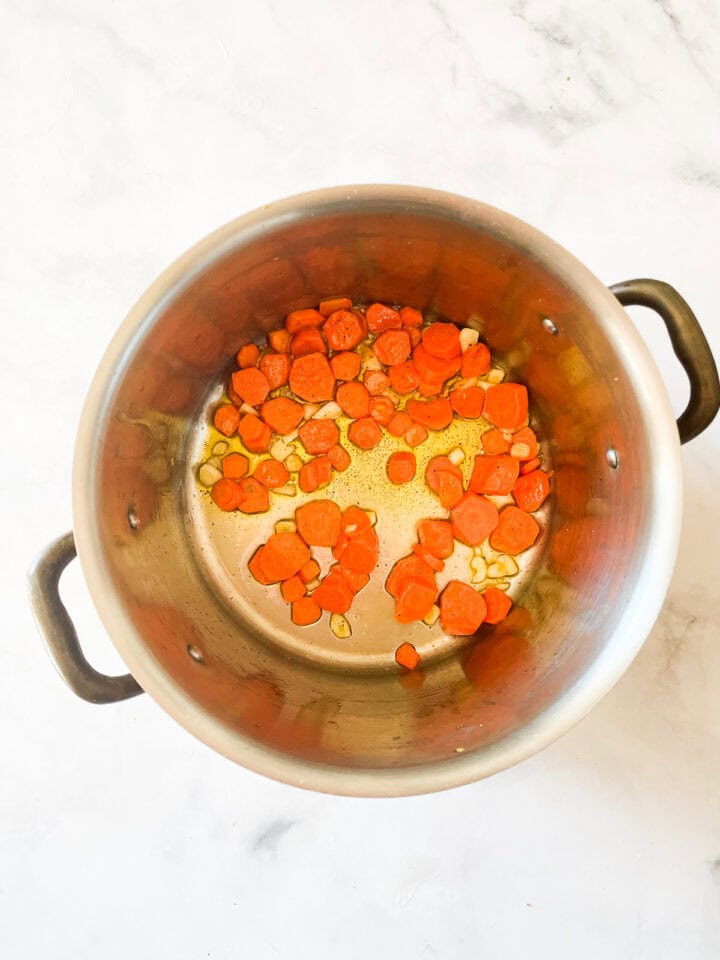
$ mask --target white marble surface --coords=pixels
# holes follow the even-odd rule
[[[715,0],[583,0],[290,2],[0,0],[0,383],[3,417],[0,685],[0,953],[9,960],[104,958],[423,958],[716,958],[720,953],[720,597],[716,548],[720,535],[720,422],[683,451],[687,495],[678,568],[660,621],[628,674],[583,724],[538,757],[494,779],[441,795],[390,801],[347,800],[304,793],[238,769],[193,740],[146,697],[112,707],[92,707],[74,698],[51,669],[28,612],[23,577],[31,558],[48,539],[70,527],[70,454],[83,395],[103,348],[131,303],[168,261],[213,227],[266,200],[316,186],[363,181],[407,182],[455,190],[510,210],[554,236],[608,282],[639,274],[666,278],[687,295],[720,356],[718,233],[720,208],[720,17]],[[91,656],[107,669],[117,665],[74,567],[64,588]],[[686,384],[655,318],[636,311],[680,411]]]

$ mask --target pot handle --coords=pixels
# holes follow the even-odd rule
[[[686,408],[677,423],[681,444],[690,441],[706,429],[715,417],[720,407],[720,382],[717,368],[707,340],[696,317],[683,297],[671,286],[664,282],[646,278],[629,280],[612,285],[610,289],[623,306],[638,305],[649,307],[661,316],[667,328],[673,349],[687,375],[690,385],[690,397]]]
[[[59,593],[59,582],[64,569],[76,556],[73,534],[67,533],[51,543],[33,565],[28,574],[30,603],[46,647],[59,673],[76,695],[92,703],[112,703],[136,696],[144,691],[130,674],[120,676],[108,676],[97,671],[88,663],[80,646],[75,628]]]

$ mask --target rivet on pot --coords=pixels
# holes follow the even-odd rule
[[[546,331],[547,331],[553,335],[557,335],[558,329],[555,323],[551,319],[546,317],[542,320],[542,324]]]
[[[198,663],[205,663],[203,654],[200,649],[196,646],[192,644],[187,644],[187,653],[192,659]]]
[[[617,469],[619,466],[619,454],[615,448],[609,447],[606,453],[606,458],[607,462],[612,469]]]
[[[136,530],[139,528],[140,524],[139,518],[133,506],[128,507],[127,519],[129,525],[132,530]]]

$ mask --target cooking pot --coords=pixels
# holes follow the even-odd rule
[[[711,423],[720,402],[718,375],[707,343],[690,308],[671,286],[652,280],[633,280],[608,289],[568,252],[529,225],[487,205],[443,192],[396,186],[361,186],[317,191],[265,206],[215,231],[169,267],[139,300],[113,338],[91,385],[78,429],[73,478],[74,531],[51,544],[30,573],[31,600],[44,640],[60,673],[77,695],[97,704],[117,701],[145,691],[189,731],[224,755],[254,770],[290,784],[341,794],[390,796],[440,790],[488,776],[535,753],[570,728],[608,691],[633,659],[659,613],[674,566],[682,507],[680,447]],[[392,662],[392,605],[379,595],[362,612],[362,629],[341,648],[324,649],[318,633],[297,638],[279,619],[272,592],[249,595],[222,577],[214,552],[228,546],[199,538],[191,498],[200,432],[225,383],[237,348],[279,326],[288,312],[345,293],[362,302],[400,302],[478,329],[509,377],[526,383],[554,479],[541,548],[515,597],[516,607],[504,625],[482,627],[477,637],[440,645],[421,673],[403,675]],[[101,675],[86,660],[58,591],[59,578],[76,551],[103,624],[131,673],[117,678]],[[658,370],[621,305],[642,304],[659,312],[690,381],[690,401],[676,425]],[[246,550],[242,517],[236,514],[234,549]]]

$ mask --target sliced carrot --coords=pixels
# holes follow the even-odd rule
[[[304,413],[302,405],[286,397],[277,397],[264,402],[260,410],[262,418],[272,431],[280,435],[286,435],[292,432],[303,419]]]
[[[278,353],[285,353],[289,352],[291,336],[286,329],[282,328],[277,330],[271,331],[267,334],[268,343],[272,350]]]
[[[377,370],[368,371],[364,376],[363,382],[370,395],[375,396],[381,394],[390,384],[390,379],[384,372]]]
[[[232,404],[238,407],[242,406],[244,402],[242,397],[235,391],[232,385],[232,375],[227,384],[226,391],[229,398]]]
[[[511,445],[524,444],[529,447],[529,453],[519,459],[527,461],[537,458],[539,447],[536,434],[529,426],[525,426],[513,433]]]
[[[223,458],[221,463],[223,476],[236,480],[240,479],[247,474],[249,467],[249,463],[248,458],[238,453],[230,453]]]
[[[231,404],[220,406],[215,412],[214,417],[214,424],[217,429],[226,436],[231,436],[237,431],[240,420],[240,416],[239,412],[235,406]]]
[[[506,455],[500,456],[484,456],[476,456],[468,486],[473,493],[502,496],[508,494],[512,491],[519,474],[519,461],[515,458]]]
[[[343,513],[342,524],[342,532],[333,551],[334,557],[346,568],[358,573],[371,573],[377,563],[378,557],[378,544],[377,537],[366,514],[358,508],[350,507]]]
[[[520,470],[521,475],[526,475],[532,472],[540,467],[540,460],[537,458],[522,463]]]
[[[433,356],[446,361],[450,361],[462,355],[458,328],[454,324],[438,322],[431,324],[424,329],[422,335],[422,343],[425,349]]]
[[[272,352],[265,355],[260,359],[259,366],[260,371],[265,375],[271,390],[273,390],[287,383],[290,369],[290,359],[287,353]]]
[[[281,583],[281,591],[283,599],[289,603],[295,602],[306,595],[306,587],[299,575],[295,574]]]
[[[328,576],[337,576],[345,579],[354,594],[360,592],[368,583],[370,579],[368,573],[360,573],[350,570],[338,563],[331,566]]]
[[[409,427],[404,434],[404,439],[407,444],[412,447],[415,447],[420,445],[426,441],[428,437],[428,430],[424,425],[416,423]]]
[[[246,402],[252,406],[258,406],[265,400],[270,390],[270,386],[264,374],[258,368],[250,367],[232,373],[232,385],[237,394]]]
[[[402,326],[400,315],[397,311],[390,307],[380,303],[374,303],[368,306],[365,313],[367,324],[370,332],[378,334],[391,329],[400,329]]]
[[[331,314],[326,321],[324,329],[325,336],[330,347],[335,351],[342,351],[351,350],[365,339],[367,332],[367,326],[364,317],[358,312],[347,309],[341,309]]]
[[[529,514],[515,506],[506,506],[500,513],[497,525],[490,537],[490,546],[499,552],[514,555],[518,554],[529,548],[535,541],[539,533],[539,527],[535,520]]]
[[[437,519],[423,519],[418,524],[418,533],[419,543],[430,553],[439,559],[447,559],[454,551],[454,537],[451,523],[445,520]]]
[[[344,448],[340,444],[336,444],[327,452],[327,456],[333,468],[340,472],[344,472],[350,466],[351,460],[350,456]]]
[[[385,584],[385,589],[389,594],[397,599],[406,580],[412,578],[420,578],[433,585],[435,584],[434,574],[432,569],[427,562],[413,553],[396,561],[390,572]]]
[[[490,387],[486,393],[484,416],[500,429],[514,430],[522,426],[528,415],[528,401],[527,390],[524,385],[510,382],[498,384]]]
[[[433,582],[432,586],[427,580],[419,578],[407,578],[403,583],[402,588],[395,605],[395,620],[401,623],[408,623],[420,620],[428,614],[437,597],[437,588]]]
[[[218,480],[213,486],[211,492],[211,496],[216,505],[222,510],[227,512],[237,509],[240,505],[243,498],[243,493],[239,485],[235,480],[225,477]]]
[[[298,534],[293,532],[271,534],[261,552],[259,561],[263,574],[273,582],[277,582],[288,579],[296,574],[310,560],[310,552],[306,544]]]
[[[300,330],[292,338],[290,346],[290,352],[293,357],[297,357],[304,356],[315,353],[327,353],[327,347],[321,331],[317,328],[313,327],[308,327]]]
[[[432,354],[425,348],[425,344],[421,343],[413,349],[413,360],[422,381],[434,382],[447,380],[459,371],[461,364],[461,360],[459,356],[448,360],[440,358]]]
[[[387,425],[388,432],[395,437],[401,437],[413,424],[412,418],[408,414],[403,411],[397,411]]]
[[[316,601],[311,597],[302,597],[292,603],[291,610],[291,616],[292,622],[299,626],[309,625],[318,621],[322,614],[322,610]]]
[[[421,343],[422,337],[421,330],[417,328],[413,327],[408,327],[407,329],[410,339],[411,345],[413,349]]]
[[[404,642],[395,650],[395,659],[398,665],[409,671],[413,671],[421,664],[421,658],[414,646],[408,642]]]
[[[475,419],[480,417],[482,413],[485,401],[485,392],[482,388],[475,386],[455,389],[450,392],[449,397],[453,410],[461,417],[465,419]]]
[[[352,380],[358,376],[361,364],[361,359],[359,355],[352,351],[344,351],[335,354],[330,361],[331,369],[337,380],[348,381]]]
[[[425,480],[430,489],[437,495],[442,506],[449,509],[459,502],[464,494],[463,479],[462,471],[445,456],[435,456],[430,459],[426,467]]]
[[[498,511],[494,504],[485,498],[469,491],[462,498],[449,512],[455,538],[471,546],[479,546],[498,525]]]
[[[353,593],[347,581],[337,576],[333,577],[327,576],[312,594],[313,598],[321,608],[330,612],[342,614],[348,611],[352,605]]]
[[[505,592],[494,587],[489,587],[482,595],[486,605],[485,623],[496,624],[505,619],[511,608],[512,602]]]
[[[327,499],[311,500],[297,508],[295,516],[298,532],[305,542],[310,546],[334,547],[341,532],[341,511],[334,501]]]
[[[390,384],[397,393],[403,395],[407,395],[411,393],[416,389],[420,382],[420,377],[415,364],[411,361],[407,361],[391,367],[388,374]]]
[[[509,452],[510,444],[505,438],[500,430],[494,428],[482,434],[481,438],[481,442],[484,452],[489,455],[497,455]]]
[[[264,512],[268,510],[269,506],[269,496],[268,491],[263,484],[253,477],[245,477],[238,482],[239,487],[241,488],[242,498],[239,508],[243,513],[254,514]]]
[[[358,536],[372,529],[372,525],[369,517],[366,511],[357,506],[349,506],[343,513],[341,523],[341,527],[344,534],[349,537]]]
[[[352,306],[352,300],[344,297],[328,299],[319,302],[318,310],[323,316],[328,317],[333,313],[340,310],[350,309]]]
[[[332,399],[335,387],[335,378],[327,358],[321,353],[314,353],[295,359],[292,364],[289,379],[290,389],[303,400],[309,402],[324,402]]]
[[[395,406],[391,398],[386,396],[378,396],[376,397],[371,397],[369,405],[369,415],[380,424],[386,426],[392,419],[395,413]]]
[[[468,347],[462,357],[462,361],[461,374],[464,379],[481,376],[488,372],[491,366],[491,357],[490,352],[485,344],[481,343],[477,343]]]
[[[379,335],[373,345],[373,353],[380,362],[387,366],[391,366],[403,363],[407,360],[411,352],[411,345],[408,333],[404,330],[387,330]]]
[[[413,420],[424,425],[429,429],[438,430],[448,426],[452,422],[453,416],[452,407],[449,400],[441,398],[424,402],[410,397],[407,403],[406,410]]]
[[[320,572],[320,566],[313,558],[301,567],[298,574],[304,583],[308,583],[317,578]]]
[[[483,622],[486,616],[487,609],[485,601],[482,596],[469,585],[460,581],[454,580],[447,584],[440,597],[440,621],[442,629],[449,634],[459,636],[469,636],[475,633]]]
[[[357,381],[341,383],[336,390],[336,401],[344,413],[355,420],[367,416],[369,411],[370,395],[365,385]]]
[[[254,343],[249,343],[240,348],[236,355],[236,360],[240,369],[254,366],[257,364],[259,356],[259,347]]]
[[[419,310],[405,306],[399,311],[401,320],[403,327],[419,328],[423,326],[423,315]]]
[[[348,439],[357,447],[367,450],[371,449],[379,443],[382,438],[382,431],[376,420],[368,416],[366,416],[351,423],[348,432]]]
[[[413,452],[408,452],[396,451],[391,454],[387,461],[386,469],[389,480],[394,484],[399,485],[409,482],[416,476],[416,458]]]
[[[417,389],[421,396],[428,398],[436,397],[441,393],[444,385],[444,381],[421,381],[418,385]]]
[[[272,431],[270,427],[253,414],[246,414],[241,420],[238,429],[238,433],[244,445],[249,451],[257,453],[266,452],[272,440]]]
[[[287,315],[285,325],[287,332],[293,335],[305,327],[319,327],[325,322],[325,318],[316,310],[311,308],[307,309],[294,311]]]
[[[264,585],[270,585],[273,581],[269,580],[262,570],[261,563],[261,555],[264,548],[262,544],[254,553],[248,565],[250,571],[254,578],[260,583]]]
[[[542,470],[536,470],[518,478],[512,489],[512,495],[518,507],[527,512],[533,512],[541,507],[550,492],[548,475]]]
[[[255,468],[252,476],[266,487],[272,489],[285,485],[289,479],[289,473],[284,464],[274,459],[270,458],[260,462]]]
[[[332,466],[328,456],[317,456],[301,467],[298,473],[298,483],[302,491],[306,493],[310,493],[330,483],[332,476]]]
[[[445,565],[443,561],[432,554],[427,548],[420,544],[418,543],[412,545],[412,551],[429,565],[434,572],[442,572]]]
[[[328,419],[312,419],[307,421],[299,428],[298,437],[308,453],[312,455],[325,454],[338,443],[339,431],[335,421]]]

